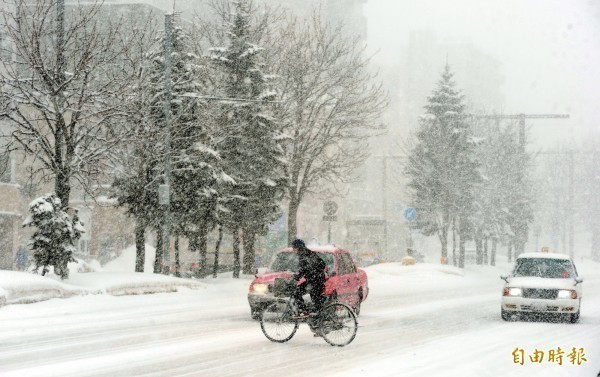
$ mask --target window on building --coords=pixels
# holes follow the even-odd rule
[[[100,234],[100,248],[98,256],[100,263],[103,265],[110,261],[110,260],[114,259],[115,255],[114,250],[114,243],[112,238],[110,234]]]
[[[77,249],[78,255],[84,256],[88,256],[89,255],[88,246],[88,240],[82,239],[81,238],[78,242]]]

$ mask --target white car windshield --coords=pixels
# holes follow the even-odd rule
[[[517,260],[515,268],[513,272],[513,277],[530,277],[553,278],[572,278],[576,276],[576,271],[571,261],[564,259],[531,258],[530,258],[521,258]]]

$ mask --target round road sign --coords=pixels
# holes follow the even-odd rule
[[[332,216],[333,215],[337,212],[338,206],[336,202],[332,201],[326,201],[323,208],[326,215]]]

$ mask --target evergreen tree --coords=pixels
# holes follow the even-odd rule
[[[512,233],[509,226],[511,219],[510,213],[512,193],[515,189],[515,171],[522,168],[522,161],[519,160],[518,145],[513,132],[513,125],[502,127],[499,122],[490,123],[486,121],[477,125],[477,134],[482,140],[478,144],[476,157],[479,164],[479,169],[482,179],[482,184],[476,186],[475,201],[474,223],[475,227],[474,231],[477,251],[477,264],[488,263],[495,265],[497,246],[500,241],[509,238]],[[492,241],[491,250],[488,257],[488,241]]]
[[[279,204],[283,196],[285,180],[284,171],[285,162],[282,144],[285,139],[280,126],[274,119],[269,101],[275,100],[275,94],[271,87],[269,77],[262,72],[263,66],[260,60],[261,48],[250,42],[250,4],[246,1],[234,2],[234,13],[231,18],[232,22],[227,25],[229,39],[227,47],[211,48],[211,59],[223,74],[223,95],[237,101],[223,104],[219,121],[224,134],[217,148],[224,161],[227,171],[237,184],[230,187],[226,204],[228,211],[221,221],[232,232],[234,241],[234,276],[238,278],[240,269],[239,248],[239,239],[242,232],[244,243],[244,273],[253,273],[254,259],[254,242],[258,234],[265,233],[268,225],[280,216]]]
[[[459,233],[461,245],[461,253],[464,259],[464,241],[470,236],[475,185],[480,178],[474,156],[475,146],[471,129],[464,112],[463,96],[455,88],[450,67],[446,65],[443,73],[425,108],[425,115],[420,118],[420,126],[416,135],[416,145],[412,148],[406,169],[410,181],[408,185],[412,192],[412,202],[418,212],[418,217],[411,225],[425,235],[437,235],[441,244],[441,260],[446,264],[448,236],[449,229],[454,220],[459,224]]]
[[[201,241],[213,225],[220,185],[232,181],[220,168],[220,159],[214,148],[212,118],[209,107],[200,97],[206,90],[206,71],[198,55],[194,53],[188,35],[179,27],[173,27],[171,58],[171,109],[172,116],[170,129],[165,128],[165,47],[164,37],[159,38],[159,45],[145,56],[151,66],[140,75],[140,94],[134,103],[145,110],[137,120],[137,131],[133,138],[137,141],[134,154],[138,159],[138,164],[131,165],[130,173],[114,182],[119,189],[118,196],[121,205],[127,205],[129,212],[136,216],[139,226],[137,232],[141,238],[144,226],[151,226],[159,234],[154,272],[160,272],[163,257],[161,252],[164,210],[158,203],[158,186],[165,181],[166,132],[170,132],[170,158],[171,168],[170,207],[172,222],[171,234],[177,237],[182,236],[189,238],[192,251],[199,249],[201,262],[206,259],[206,246]]]
[[[209,90],[208,73],[198,55],[194,53],[191,40],[181,28],[175,27],[173,35],[172,58],[172,125],[171,160],[172,164],[171,187],[171,210],[173,217],[173,227],[172,232],[176,237],[183,236],[190,240],[191,251],[199,251],[199,270],[202,277],[206,275],[207,267],[206,263],[207,249],[206,239],[209,232],[217,223],[223,187],[235,182],[223,171],[221,158],[215,148],[217,144],[213,136],[219,133],[215,123],[214,109],[200,97]],[[161,55],[155,59],[155,93],[160,93],[164,79],[164,66]],[[156,119],[161,119],[165,114],[159,110],[164,108],[164,97],[157,95],[160,100],[157,104]]]
[[[73,257],[76,242],[84,231],[76,212],[72,220],[62,207],[61,201],[56,194],[48,194],[31,202],[29,206],[30,214],[24,222],[23,227],[30,226],[37,228],[33,234],[28,244],[33,253],[36,271],[41,267],[43,277],[48,271],[48,267],[53,265],[55,273],[63,279],[67,279],[70,274],[66,264],[76,261]]]

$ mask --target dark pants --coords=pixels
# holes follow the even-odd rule
[[[294,296],[300,311],[309,311],[302,297],[307,291],[310,295],[312,303],[313,303],[315,312],[319,313],[321,309],[325,300],[323,293],[324,285],[308,285],[307,282],[303,282],[303,283],[299,285]]]

